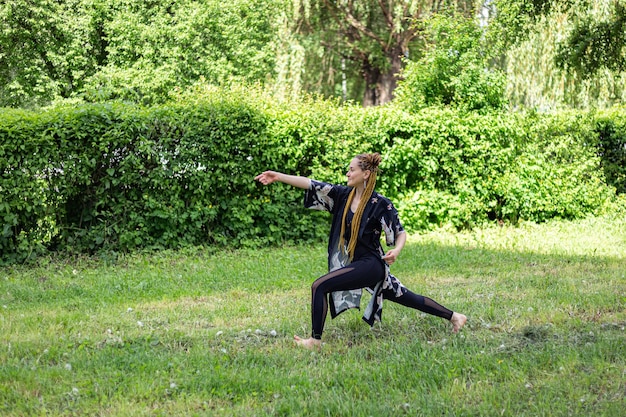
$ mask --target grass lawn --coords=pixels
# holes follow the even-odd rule
[[[293,334],[310,334],[309,284],[326,270],[325,245],[234,251],[209,248],[121,257],[114,262],[90,259],[42,260],[36,265],[0,268],[0,415],[162,416],[178,415],[247,416],[623,416],[626,412],[626,219],[598,218],[580,221],[488,228],[465,233],[439,231],[412,237],[392,271],[408,287],[468,316],[468,325],[458,334],[451,334],[449,322],[386,301],[382,321],[370,329],[355,309],[327,322],[323,349],[313,352],[294,346]]]

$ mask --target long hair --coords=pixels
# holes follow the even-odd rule
[[[347,246],[347,251],[350,262],[352,261],[357,243],[360,226],[364,210],[371,197],[375,187],[378,166],[381,161],[381,157],[379,153],[372,153],[370,154],[360,154],[355,157],[359,160],[359,167],[363,170],[369,170],[370,174],[369,178],[366,182],[366,186],[352,221],[351,228],[350,239]],[[345,253],[345,237],[344,239],[346,220],[347,214],[356,193],[356,187],[354,187],[349,194],[342,216],[341,229],[339,244],[339,249]]]

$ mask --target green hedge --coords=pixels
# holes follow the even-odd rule
[[[542,221],[556,217],[571,219],[602,211],[615,198],[615,188],[624,192],[624,112],[617,110],[601,114],[568,114],[550,115],[497,113],[488,115],[465,114],[443,109],[427,109],[413,116],[391,106],[367,109],[309,98],[297,103],[276,103],[257,94],[217,91],[207,95],[187,96],[168,106],[141,108],[122,104],[90,105],[33,112],[5,110],[0,117],[0,226],[0,261],[15,262],[48,251],[88,253],[209,244],[230,247],[312,242],[325,238],[329,217],[302,209],[302,193],[280,184],[265,188],[252,180],[256,174],[268,168],[330,181],[345,182],[345,168],[354,153],[376,151],[384,155],[379,190],[396,202],[406,228],[416,231],[449,224],[461,229],[488,221]]]
[[[388,135],[384,142],[377,143],[375,149],[383,149],[385,156],[384,168],[388,170],[380,186],[381,191],[396,201],[405,224],[415,231],[450,224],[458,229],[469,228],[487,221],[500,221],[516,223],[520,220],[541,222],[553,218],[574,219],[605,210],[615,199],[615,188],[605,180],[603,168],[605,161],[598,151],[598,132],[595,115],[572,113],[548,115],[513,113],[494,113],[486,115],[456,112],[449,109],[427,109],[416,115],[410,115],[384,110],[380,111]]]
[[[598,151],[602,161],[602,167],[608,183],[616,187],[618,194],[626,194],[626,111],[622,108],[617,108],[603,112],[595,119],[596,125],[594,130],[598,133]]]

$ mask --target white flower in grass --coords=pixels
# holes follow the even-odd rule
[[[129,313],[133,311],[133,308],[132,307],[128,307],[127,310],[128,314]]]
[[[137,324],[139,327],[143,327],[144,324],[142,323],[144,322],[138,321],[137,320]]]
[[[66,363],[64,367],[66,370],[71,371],[72,369],[72,365],[70,363]]]
[[[177,388],[177,384],[175,382],[171,382],[170,385],[170,389],[175,389]]]
[[[270,336],[275,337],[277,336],[277,332],[275,330],[271,330],[270,332]]]
[[[222,335],[223,333],[223,331],[218,331],[215,336],[218,337]]]

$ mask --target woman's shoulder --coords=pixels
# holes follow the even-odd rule
[[[390,199],[375,191],[374,191],[372,195],[372,202],[376,204],[380,204],[389,205],[389,204],[393,205],[392,201]]]

